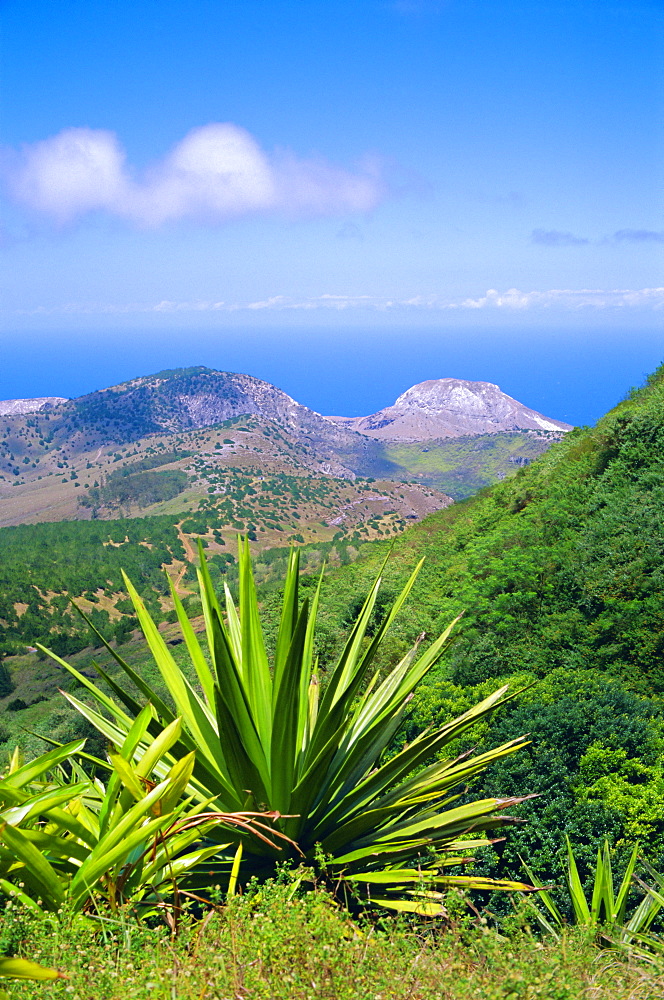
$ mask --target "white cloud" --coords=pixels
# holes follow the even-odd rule
[[[518,311],[532,309],[548,309],[555,308],[567,311],[584,309],[645,308],[664,309],[664,288],[650,288],[633,290],[625,289],[602,290],[598,289],[559,289],[524,292],[513,288],[501,293],[494,289],[489,289],[484,296],[475,299],[467,298],[453,308],[480,309],[501,309]]]
[[[388,194],[377,162],[365,161],[354,173],[320,159],[300,159],[290,153],[267,154],[247,131],[231,123],[215,123],[192,130],[161,160],[136,179],[115,133],[85,128],[69,128],[52,137],[25,147],[13,162],[8,179],[14,199],[63,223],[92,211],[105,211],[141,225],[156,226],[168,221],[189,218],[211,223],[249,214],[280,211],[297,215],[319,215],[369,212]]]
[[[68,129],[51,138],[27,147],[10,177],[11,188],[16,198],[33,208],[53,215],[62,220],[93,209],[105,208],[110,209],[122,201],[127,187],[123,154],[113,133],[101,130]]]
[[[72,303],[51,307],[42,306],[28,310],[15,310],[17,315],[162,313],[264,311],[329,310],[341,311],[359,309],[374,311],[414,310],[449,311],[502,310],[509,312],[538,311],[570,312],[582,310],[608,310],[623,309],[664,310],[664,287],[657,288],[604,290],[598,289],[559,289],[523,292],[515,288],[502,292],[490,288],[482,297],[453,300],[436,295],[418,296],[406,299],[377,297],[369,295],[350,295],[326,293],[318,296],[296,298],[280,294],[261,300],[243,303],[218,300],[177,301],[165,300],[155,303],[97,304],[91,303]]]

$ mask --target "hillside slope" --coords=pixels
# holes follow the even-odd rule
[[[594,429],[574,431],[516,476],[414,526],[396,544],[388,577],[396,578],[422,554],[427,558],[418,587],[410,627],[411,634],[439,627],[463,610],[453,661],[453,675],[469,684],[523,668],[542,674],[556,667],[602,669],[624,678],[633,688],[664,692],[664,369],[660,368],[644,386],[600,420]],[[339,602],[365,586],[382,556],[373,552],[338,574],[333,584]]]

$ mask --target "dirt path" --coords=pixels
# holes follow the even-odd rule
[[[186,557],[189,562],[194,562],[196,558],[196,554],[189,540],[182,531],[181,526],[182,522],[175,525],[180,540],[185,551]]]
[[[173,582],[174,588],[177,591],[181,589],[181,584],[184,576],[188,568],[186,562],[178,573],[177,576]]]
[[[372,501],[387,501],[391,499],[389,496],[382,495],[380,496],[376,496],[364,497],[347,503],[341,506],[340,510],[343,511],[347,510],[357,505]],[[327,522],[329,526],[337,526],[348,516],[344,513],[342,513],[334,519]]]

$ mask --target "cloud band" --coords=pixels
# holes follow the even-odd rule
[[[401,310],[470,312],[479,310],[490,311],[521,312],[549,310],[566,312],[612,310],[664,310],[664,287],[655,288],[602,290],[598,289],[558,289],[524,292],[514,288],[501,292],[491,288],[482,296],[457,300],[445,299],[436,295],[415,297],[407,299],[385,299],[367,295],[326,294],[304,298],[295,298],[284,295],[276,295],[266,299],[243,303],[220,300],[178,301],[164,300],[156,303],[94,304],[73,303],[57,306],[15,311],[23,315],[80,314],[183,313],[217,313],[324,310],[340,311],[361,310],[388,312]]]

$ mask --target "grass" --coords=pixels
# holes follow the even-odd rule
[[[66,921],[40,922],[18,909],[5,911],[0,942],[6,953],[20,954],[61,970],[66,978],[50,983],[11,984],[11,997],[83,1000],[278,1000],[508,1000],[648,1000],[664,993],[664,975],[621,959],[613,953],[600,951],[582,935],[568,932],[559,943],[538,941],[523,925],[506,937],[479,921],[460,920],[453,928],[439,929],[432,923],[409,926],[395,921],[375,925],[355,923],[335,908],[329,897],[316,890],[295,896],[291,885],[269,883],[246,897],[239,897],[200,920],[185,918],[174,940],[163,925],[153,929],[128,918],[110,923]]]

